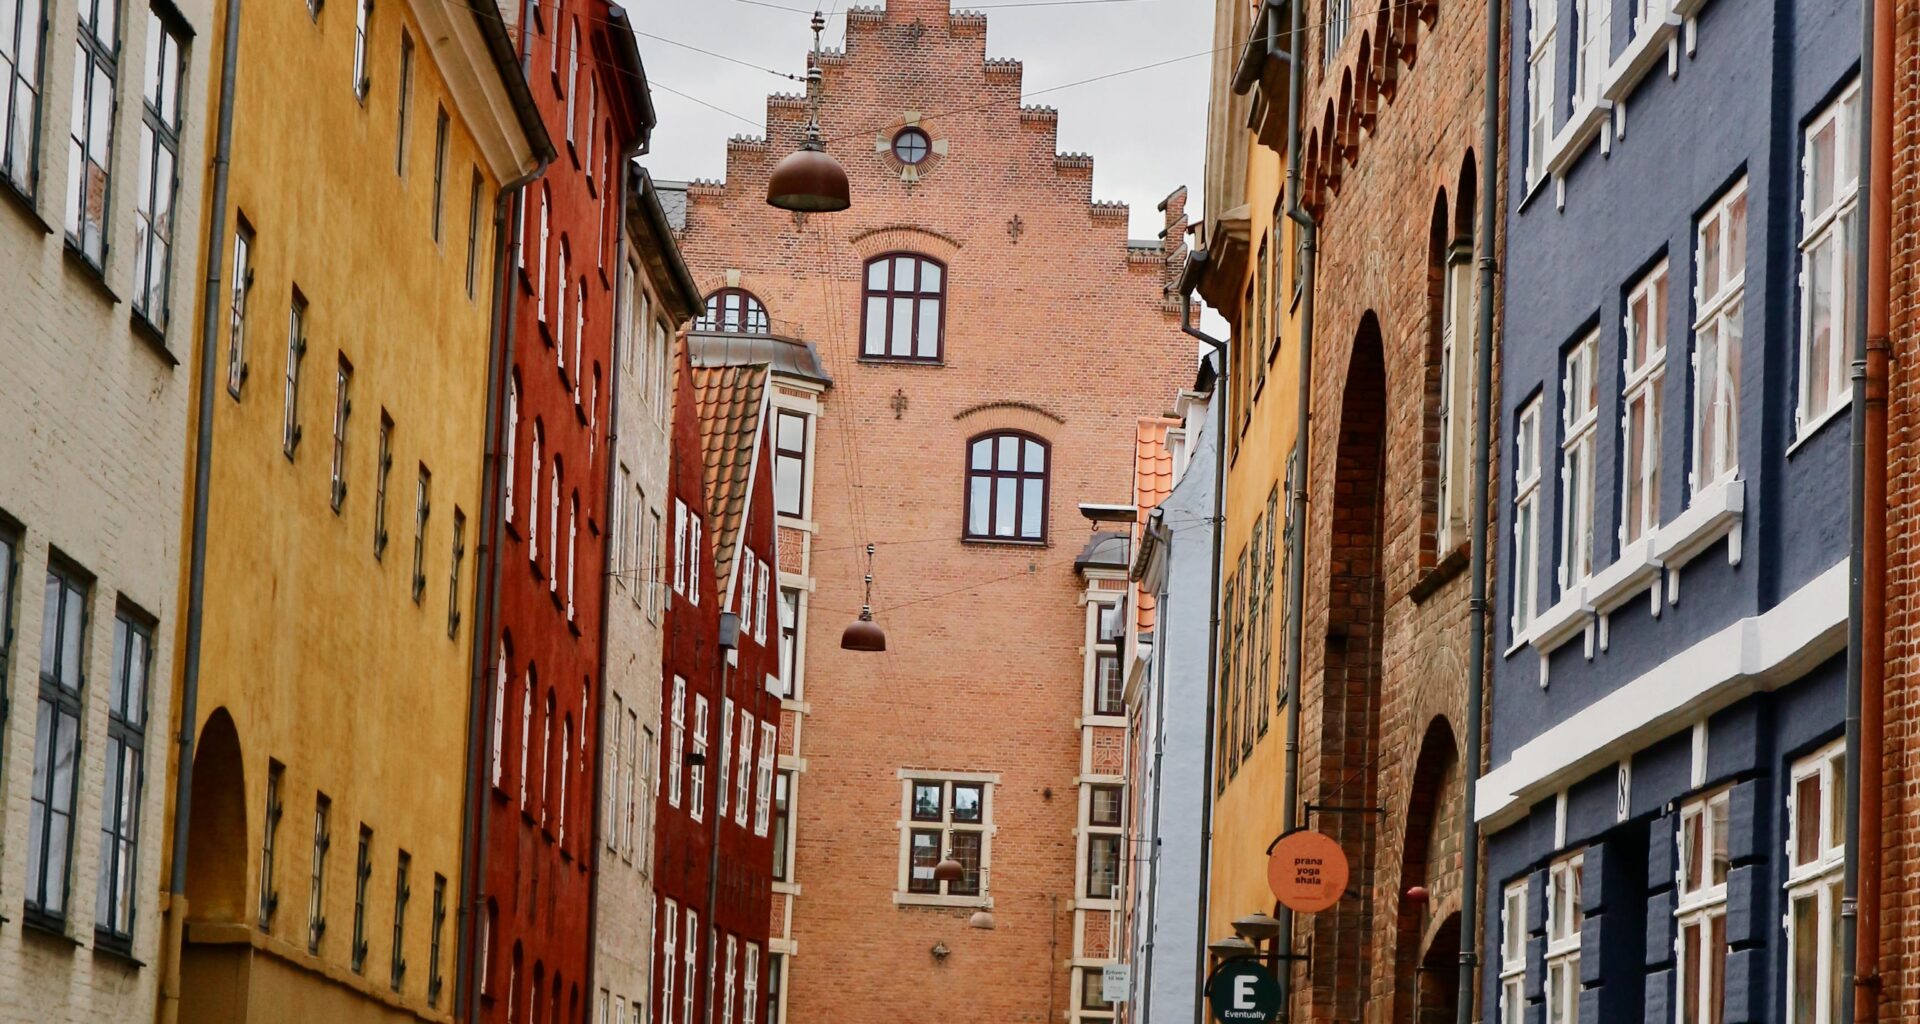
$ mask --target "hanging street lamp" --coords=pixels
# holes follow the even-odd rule
[[[807,72],[809,115],[806,137],[800,148],[781,160],[769,177],[767,202],[774,207],[798,213],[837,212],[850,207],[850,187],[846,171],[835,158],[826,152],[819,123],[819,110],[823,76],[820,38],[825,25],[825,17],[816,8],[811,23],[814,35],[813,58]]]
[[[875,548],[870,542],[867,546],[868,569],[865,578],[865,597],[859,617],[844,629],[840,647],[847,650],[870,652],[884,652],[887,648],[885,632],[874,620],[871,609],[872,561]]]

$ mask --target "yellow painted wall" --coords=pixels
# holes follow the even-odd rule
[[[1229,384],[1229,448],[1224,509],[1223,596],[1256,545],[1263,552],[1269,499],[1279,487],[1278,506],[1284,524],[1286,464],[1293,444],[1299,396],[1298,341],[1291,262],[1294,228],[1284,215],[1284,160],[1279,153],[1259,145],[1242,125],[1233,126],[1244,136],[1233,144],[1247,147],[1245,198],[1250,227],[1246,267],[1230,290],[1241,302],[1220,311],[1232,326],[1232,371],[1241,375],[1239,385]],[[1216,732],[1216,784],[1208,940],[1230,934],[1232,920],[1253,913],[1273,913],[1274,902],[1265,878],[1266,846],[1282,831],[1281,798],[1285,770],[1284,753],[1285,710],[1275,702],[1284,689],[1286,639],[1284,629],[1286,540],[1283,530],[1275,528],[1269,663],[1261,674],[1257,654],[1241,659],[1255,668],[1255,692],[1265,704],[1265,732],[1256,712],[1252,752],[1233,766]],[[1268,253],[1267,313],[1262,318],[1245,301],[1259,271],[1263,241]],[[1255,620],[1248,618],[1246,647],[1257,635]],[[1222,624],[1233,623],[1233,609],[1223,607]],[[1221,715],[1232,712],[1232,695],[1228,693]],[[1232,686],[1245,692],[1237,669]],[[1257,519],[1263,538],[1253,538]]]
[[[237,725],[245,812],[243,856],[228,864],[192,863],[195,876],[244,874],[243,937],[232,927],[232,908],[194,907],[188,917],[186,1021],[199,997],[232,1009],[231,1019],[261,1021],[448,1020],[453,999],[471,633],[479,525],[495,201],[500,184],[462,120],[412,7],[403,0],[376,4],[369,27],[369,91],[363,102],[352,90],[356,0],[330,0],[312,16],[304,0],[245,5],[242,24],[223,275],[231,281],[236,213],[255,231],[245,333],[249,375],[238,400],[228,394],[227,284],[212,315],[220,321],[199,724],[224,711]],[[296,286],[309,304],[298,404],[303,437],[290,460],[281,450],[289,307]],[[274,875],[280,903],[268,931],[256,927],[269,758],[284,765]],[[331,798],[331,848],[325,861],[325,929],[318,956],[308,955],[308,903],[317,792]],[[336,366],[343,353],[353,366],[345,457],[347,493],[337,514],[329,501]],[[364,971],[351,971],[356,849],[362,824],[372,829]],[[399,993],[390,984],[397,853],[412,855],[403,951],[408,964]],[[384,557],[375,559],[376,464],[383,411],[394,423]],[[432,237],[436,111],[444,105],[451,117],[441,242]],[[405,174],[395,172],[402,30],[414,41]],[[416,482],[420,463],[432,471],[420,600],[413,599]],[[446,920],[440,926],[438,1006],[428,1006],[435,874],[445,877]],[[459,629],[448,635],[455,509],[465,515]],[[469,206],[474,173],[482,176],[473,296],[467,290]],[[193,74],[219,74],[219,37],[202,40]],[[194,991],[195,979],[227,978],[240,992]],[[206,814],[193,827],[218,827]]]

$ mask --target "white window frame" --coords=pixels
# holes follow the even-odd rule
[[[1561,859],[1550,866],[1546,893],[1547,907],[1547,935],[1544,977],[1547,1024],[1579,1024],[1581,937],[1584,915],[1580,905],[1584,871],[1584,850]]]
[[[1595,559],[1594,493],[1597,476],[1594,464],[1597,451],[1597,361],[1598,331],[1587,334],[1568,351],[1563,361],[1561,380],[1562,431],[1559,516],[1560,520],[1559,583],[1563,592],[1581,584],[1593,574]]]
[[[689,517],[688,571],[687,576],[688,587],[687,594],[689,602],[695,606],[699,605],[701,586],[701,564],[703,560],[701,544],[702,521],[701,516],[690,512]]]
[[[627,768],[625,722],[626,715],[624,699],[617,693],[610,693],[609,697],[611,702],[609,721],[611,725],[605,749],[607,767],[603,814],[608,824],[605,830],[605,842],[608,850],[618,852],[623,842],[624,801],[630,794],[630,780],[626,774]]]
[[[991,852],[995,826],[993,816],[994,792],[1001,779],[993,773],[904,770],[899,771],[902,794],[895,904],[910,904],[990,907]],[[908,887],[912,867],[912,836],[915,831],[937,831],[940,836],[940,857],[952,856],[954,833],[964,831],[980,834],[979,889],[978,894],[955,894],[948,891],[950,885],[959,883],[937,882],[937,892],[915,892]],[[952,815],[954,783],[978,786],[981,791],[981,814],[978,822],[956,822]],[[941,788],[941,815],[939,820],[915,819],[912,813],[915,784],[938,784]]]
[[[708,698],[703,695],[695,695],[692,742],[692,755],[700,759],[699,763],[692,763],[690,773],[690,815],[695,822],[704,821],[707,771],[711,759],[708,735],[710,714]]]
[[[1530,0],[1528,7],[1527,127],[1526,180],[1529,188],[1538,183],[1544,175],[1554,130],[1555,113],[1557,109],[1556,72],[1557,0]]]
[[[757,1017],[759,986],[759,959],[760,949],[757,943],[749,941],[745,944],[743,988],[743,1004],[740,1024],[757,1024]]]
[[[735,768],[734,819],[736,826],[745,829],[748,824],[749,806],[752,796],[751,784],[756,723],[748,709],[744,706],[739,709],[739,724],[737,730],[737,763]]]
[[[664,1024],[669,1024],[673,1019],[672,1009],[674,1004],[677,975],[676,966],[679,934],[678,925],[678,905],[672,898],[664,898],[662,917],[665,926],[661,929],[662,941],[661,1008],[660,1019]]]
[[[757,642],[765,646],[768,634],[768,606],[774,598],[770,565],[763,560],[758,563],[758,572],[755,589],[757,595],[754,634]]]
[[[508,386],[506,432],[506,454],[502,509],[505,523],[512,524],[514,517],[515,493],[514,489],[517,459],[519,412],[519,383],[517,371],[510,374]]]
[[[1500,983],[1498,1013],[1499,1024],[1524,1024],[1526,1005],[1525,987],[1527,883],[1524,879],[1507,886],[1503,893],[1499,971]]]
[[[1837,741],[1793,763],[1786,798],[1788,815],[1786,901],[1782,924],[1786,937],[1786,1003],[1790,1016],[1799,996],[1795,965],[1801,936],[1795,918],[1795,904],[1811,899],[1814,910],[1816,983],[1811,1024],[1838,1024],[1840,952],[1836,947],[1845,846],[1844,826],[1839,817],[1850,794],[1845,793],[1843,741]],[[1801,860],[1797,848],[1802,827],[1797,798],[1801,784],[1809,782],[1816,786],[1819,799],[1816,851],[1811,859]]]
[[[726,937],[725,950],[724,990],[722,996],[722,1009],[721,1016],[722,1024],[734,1024],[735,1001],[734,990],[738,977],[737,972],[738,938],[730,933]]]
[[[1693,326],[1691,357],[1693,384],[1690,492],[1693,496],[1738,475],[1741,340],[1743,333],[1747,181],[1743,178],[1712,204],[1697,223],[1695,246],[1695,307],[1700,312]],[[1727,249],[1725,238],[1737,222],[1742,250],[1734,254]],[[1710,241],[1715,250],[1715,280],[1709,283],[1707,251]],[[1706,366],[1702,365],[1703,333],[1713,347]],[[1727,269],[1727,256],[1738,256],[1738,270]],[[1713,427],[1711,442],[1705,438],[1709,421]]]
[[[528,486],[527,550],[530,563],[537,569],[538,565],[539,539],[540,477],[543,435],[541,422],[536,418],[532,430],[530,470]]]
[[[1664,259],[1637,282],[1628,294],[1622,359],[1623,381],[1621,408],[1621,515],[1618,534],[1622,548],[1653,534],[1660,524],[1660,458],[1666,337],[1665,324],[1669,297],[1668,264]],[[1645,410],[1637,427],[1635,409]]]
[[[1724,1001],[1725,922],[1728,890],[1726,853],[1730,818],[1730,790],[1722,789],[1695,798],[1682,805],[1675,849],[1679,851],[1674,948],[1676,963],[1676,1022],[1683,1024],[1689,1020],[1718,1021],[1712,1011]],[[1699,1000],[1691,1014],[1684,1004],[1689,978],[1697,974],[1704,981],[1696,988]],[[1701,877],[1695,877],[1694,853],[1699,850]],[[1689,942],[1688,934],[1691,929],[1704,938]],[[1716,925],[1719,929],[1717,957],[1713,936]]]
[[[1515,642],[1525,636],[1538,612],[1541,483],[1540,432],[1543,409],[1543,399],[1537,395],[1523,406],[1516,421],[1513,536],[1514,548],[1511,632]]]
[[[1576,27],[1573,108],[1577,111],[1590,107],[1601,100],[1601,92],[1610,60],[1611,42],[1611,0],[1575,0]]]
[[[723,698],[720,720],[719,756],[716,798],[716,812],[720,821],[725,821],[729,814],[733,775],[732,766],[735,702],[730,698]]]
[[[667,795],[669,805],[676,808],[681,807],[683,770],[686,734],[686,706],[687,686],[685,678],[674,676],[670,712],[670,757],[667,764]]]
[[[683,1024],[695,1024],[695,1006],[696,982],[698,978],[699,940],[700,936],[698,914],[689,906],[685,912],[685,967],[683,1001]]]
[[[1472,248],[1462,240],[1449,248],[1443,270],[1440,351],[1440,438],[1438,474],[1439,515],[1436,530],[1437,547],[1442,558],[1464,543],[1468,526],[1468,456],[1473,444],[1473,426],[1470,416],[1474,391],[1472,318],[1478,302],[1472,286]]]
[[[674,514],[673,589],[674,593],[684,595],[686,591],[687,547],[689,514],[687,505],[677,497],[674,501]]]
[[[662,529],[662,513],[657,509],[649,508],[647,512],[647,532],[645,549],[647,580],[646,611],[649,622],[658,622],[660,610],[664,602],[663,584],[664,572],[661,563],[663,556]]]
[[[241,397],[243,385],[247,375],[246,338],[248,300],[253,284],[253,273],[250,259],[254,236],[252,228],[242,219],[236,226],[233,250],[233,264],[229,288],[229,340],[227,390],[236,401]]]
[[[759,750],[756,766],[755,789],[754,834],[758,837],[767,837],[770,824],[774,769],[777,745],[777,727],[772,721],[762,721],[760,725]]]
[[[1798,283],[1800,305],[1796,437],[1804,438],[1848,404],[1851,382],[1846,370],[1854,349],[1853,289],[1850,273],[1857,230],[1859,84],[1857,80],[1815,117],[1805,130],[1801,158],[1801,232]],[[1828,295],[1825,353],[1817,353],[1816,309],[1820,304],[1820,291]],[[1831,132],[1833,163],[1823,169],[1816,159],[1816,138]],[[1814,388],[1816,357],[1826,364],[1826,388]],[[1814,206],[1818,183],[1827,180],[1830,200],[1818,208]],[[1825,271],[1824,289],[1814,279],[1815,270]]]
[[[522,706],[518,787],[519,805],[524,812],[528,807],[528,771],[533,701],[533,695],[538,682],[532,666],[529,664],[525,677]]]
[[[502,640],[497,652],[497,666],[492,725],[491,756],[491,777],[493,787],[497,790],[503,789],[504,755],[504,720],[507,691],[508,661],[505,644]]]

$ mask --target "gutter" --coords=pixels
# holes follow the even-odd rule
[[[217,314],[223,276],[242,0],[226,0],[223,34],[223,52],[207,238],[207,267],[202,296],[193,491],[187,599],[170,873],[161,954],[164,961],[158,1017],[161,1024],[175,1024],[179,1017],[184,926],[189,909],[187,889],[193,777],[203,630],[211,466],[214,450],[214,408],[216,400],[216,349],[221,318]]]
[[[659,199],[657,187],[646,168],[633,164],[630,175],[641,211],[646,215],[650,230],[656,240],[667,271],[683,303],[684,319],[696,318],[704,310],[704,296],[692,275],[677,244],[673,244],[674,232]]]
[[[1475,803],[1484,754],[1483,725],[1490,609],[1488,603],[1490,525],[1489,514],[1493,390],[1495,286],[1498,270],[1495,241],[1504,200],[1499,187],[1500,94],[1503,14],[1501,0],[1487,0],[1480,188],[1479,261],[1474,453],[1470,516],[1469,656],[1463,773],[1461,937],[1458,958],[1457,1024],[1473,1024],[1479,940],[1480,838]]]
[[[1164,717],[1167,685],[1165,674],[1167,623],[1171,606],[1166,599],[1168,584],[1163,575],[1163,582],[1156,590],[1156,641],[1151,652],[1154,687],[1154,728],[1152,816],[1154,832],[1145,897],[1149,910],[1143,947],[1142,977],[1138,989],[1141,1021],[1151,1021],[1152,979],[1159,912],[1158,887],[1160,876],[1160,857],[1163,847],[1160,836],[1164,826],[1161,814],[1161,796],[1165,787],[1163,770],[1167,725]],[[1163,560],[1172,558],[1172,533],[1165,523],[1161,510],[1156,508],[1143,532],[1140,557],[1135,568],[1135,578],[1143,578],[1151,558],[1149,551],[1162,547],[1167,548]]]
[[[480,31],[496,71],[504,83],[519,126],[526,136],[536,158],[536,169],[525,181],[534,177],[558,155],[534,99],[519,54],[504,22],[491,0],[468,0],[468,6]]]
[[[1211,347],[1218,370],[1212,397],[1216,433],[1215,474],[1213,500],[1208,646],[1207,650],[1206,731],[1204,744],[1202,830],[1199,858],[1200,927],[1196,931],[1196,996],[1204,988],[1207,971],[1207,936],[1210,919],[1210,878],[1214,804],[1214,745],[1219,649],[1221,576],[1228,392],[1227,342],[1212,337],[1192,326],[1192,294],[1209,261],[1205,249],[1191,253],[1179,284],[1182,297],[1182,332]],[[1195,998],[1194,1024],[1205,1024],[1205,999]]]

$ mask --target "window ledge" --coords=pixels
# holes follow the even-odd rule
[[[1049,547],[1048,541],[1044,540],[963,536],[961,540],[962,544],[989,547],[1038,548]]]
[[[49,918],[29,907],[21,920],[23,932],[38,935],[71,948],[80,948],[81,942],[66,931],[65,922]]]
[[[1658,532],[1653,539],[1653,553],[1668,569],[1668,604],[1677,604],[1680,569],[1724,535],[1729,541],[1728,560],[1730,565],[1738,565],[1741,556],[1740,527],[1744,509],[1744,480],[1734,478],[1712,486],[1695,496],[1687,509]]]
[[[1548,683],[1548,664],[1551,653],[1577,636],[1587,632],[1593,625],[1593,609],[1587,596],[1588,583],[1583,583],[1570,588],[1559,602],[1537,615],[1528,634],[1528,642],[1538,651],[1541,664],[1540,685],[1544,689]],[[1587,653],[1591,654],[1590,640]]]
[[[990,896],[960,896],[903,892],[895,890],[892,895],[893,903],[897,906],[917,906],[921,907],[990,909],[994,905]]]
[[[1682,20],[1679,15],[1670,13],[1658,21],[1638,27],[1627,47],[1606,71],[1602,84],[1602,96],[1608,101],[1618,104],[1623,103],[1640,82],[1665,53],[1668,44],[1676,35]]]
[[[104,266],[96,264],[79,250],[70,238],[64,241],[63,251],[67,261],[86,282],[112,305],[118,305],[122,299],[107,282]]]
[[[11,179],[0,177],[0,192],[13,202],[14,206],[30,219],[46,235],[53,235],[57,230],[41,213],[33,196],[21,190]]]
[[[1788,458],[1792,458],[1800,449],[1829,424],[1850,408],[1852,397],[1850,388],[1824,413],[1799,428],[1796,438],[1790,443],[1785,453]]]
[[[1657,618],[1660,613],[1660,593],[1657,586],[1663,562],[1654,553],[1654,537],[1650,535],[1628,546],[1612,564],[1589,580],[1587,586],[1588,599],[1598,617],[1600,650],[1608,650],[1610,615],[1638,595],[1651,589],[1651,612]]]
[[[1568,121],[1548,144],[1543,178],[1563,179],[1588,145],[1598,137],[1612,107],[1612,102],[1604,98],[1589,102],[1574,111]]]
[[[880,366],[919,366],[942,369],[945,365],[944,358],[927,358],[892,356],[862,355],[856,358],[857,363]]]
[[[1418,579],[1409,591],[1409,595],[1416,604],[1423,602],[1468,568],[1470,560],[1470,545],[1462,544],[1449,553]]]
[[[104,958],[136,970],[145,968],[148,964],[132,955],[131,940],[124,940],[96,931],[92,948],[97,958]]]
[[[133,334],[148,344],[169,368],[180,366],[180,360],[169,348],[164,330],[137,310],[129,314],[130,329]]]
[[[1708,0],[1675,0],[1673,7],[1674,16],[1683,19],[1693,19],[1706,4]]]

